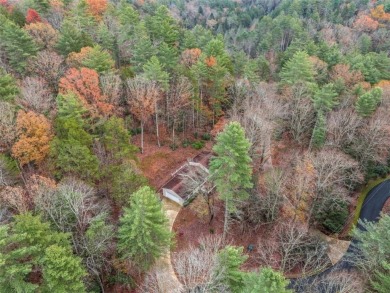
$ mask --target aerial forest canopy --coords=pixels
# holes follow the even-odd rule
[[[362,222],[358,225],[359,213],[368,189],[390,174],[390,0],[41,0],[0,0],[0,292],[149,292],[273,292],[390,292],[390,264],[388,245],[389,201],[385,204],[378,224]],[[336,263],[330,251],[343,250],[353,237],[358,239],[361,258],[350,274],[334,272],[308,282],[303,276],[317,274]]]

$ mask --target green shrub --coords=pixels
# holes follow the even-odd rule
[[[133,130],[132,128],[130,132],[132,136],[136,135],[141,133],[141,128],[134,128]]]
[[[207,141],[211,140],[211,135],[209,133],[205,133],[203,134],[202,135],[202,140]]]
[[[346,201],[337,197],[336,199],[327,199],[320,204],[316,206],[315,218],[324,228],[332,233],[337,233],[341,231],[347,219],[349,213],[348,210],[348,205]]]
[[[178,145],[174,143],[173,143],[169,145],[170,149],[174,151],[175,150],[178,148]]]
[[[193,141],[195,142],[191,142],[193,143],[191,144],[194,149],[199,150],[203,148],[204,146],[204,141]]]
[[[370,162],[367,167],[366,170],[366,182],[378,178],[384,178],[389,173],[390,169],[386,164],[380,164],[372,162]]]
[[[187,147],[191,144],[191,141],[187,139],[186,139],[182,141],[182,147],[186,148]]]

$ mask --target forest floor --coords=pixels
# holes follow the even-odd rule
[[[173,226],[173,230],[176,234],[176,245],[171,253],[174,254],[184,250],[193,245],[197,246],[202,238],[209,236],[216,235],[222,236],[224,223],[224,206],[223,202],[214,196],[214,217],[210,224],[208,216],[201,218],[191,206],[191,204],[186,207],[182,207],[177,216]],[[249,256],[243,267],[244,270],[252,270],[260,265],[255,256],[259,241],[265,237],[271,237],[272,231],[268,230],[265,226],[256,230],[243,227],[237,222],[232,222],[227,235],[226,243],[230,245],[240,246],[244,246],[244,252]],[[253,245],[255,249],[251,252],[248,251],[248,246]]]
[[[180,147],[173,151],[170,147],[170,139],[164,139],[165,135],[161,138],[161,147],[158,147],[156,136],[153,134],[144,134],[144,153],[137,154],[140,163],[139,166],[143,174],[147,177],[149,184],[157,190],[167,182],[171,178],[171,174],[184,164],[187,160],[192,158],[202,151],[206,150],[210,150],[212,145],[211,141],[206,142],[204,148],[197,150],[190,146],[182,147],[180,141],[176,142]],[[133,136],[133,142],[136,146],[140,146],[140,135]]]

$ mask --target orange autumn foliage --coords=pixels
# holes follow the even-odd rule
[[[77,68],[82,66],[82,62],[86,59],[93,49],[92,47],[85,47],[81,48],[80,52],[73,52],[69,54],[67,60],[66,58],[66,62],[69,67],[73,67]]]
[[[353,25],[353,27],[359,31],[363,31],[368,32],[376,30],[379,26],[379,22],[371,18],[370,16],[362,14],[359,14]]]
[[[69,69],[64,77],[60,79],[59,86],[59,91],[64,94],[70,92],[72,92],[78,96],[82,102],[85,108],[89,111],[91,115],[95,117],[100,114],[107,115],[111,114],[113,110],[113,105],[109,104],[107,97],[102,94],[99,85],[99,75],[95,70],[83,67],[79,69],[73,68]]]
[[[93,15],[95,18],[99,20],[107,8],[107,0],[86,0],[87,6],[88,4],[88,9],[89,13]]]
[[[330,76],[333,81],[337,81],[338,79],[342,79],[347,87],[351,87],[363,81],[364,81],[364,77],[362,73],[360,71],[352,70],[350,69],[350,65],[344,64],[336,64],[332,69]]]
[[[27,112],[20,110],[18,113],[16,124],[18,139],[12,148],[12,154],[22,166],[31,162],[39,163],[43,161],[48,154],[50,149],[49,144],[53,136],[50,122],[48,120],[44,115],[35,113],[31,111]]]
[[[376,84],[375,87],[379,87],[382,88],[383,92],[382,94],[383,100],[389,100],[390,98],[390,80],[382,80]]]
[[[380,88],[385,89],[390,88],[390,80],[382,80],[376,84],[375,87],[382,87]]]
[[[382,4],[383,5],[378,5],[378,6],[372,9],[371,10],[371,16],[376,19],[384,21],[390,21],[390,13],[386,13],[384,9],[384,5]]]
[[[181,64],[185,65],[185,66],[189,67],[196,63],[198,60],[202,52],[201,49],[197,48],[193,48],[191,49],[187,49],[182,52],[181,57]]]
[[[205,64],[209,67],[213,67],[216,66],[217,62],[216,58],[213,56],[209,56],[211,57],[207,57],[205,60]]]

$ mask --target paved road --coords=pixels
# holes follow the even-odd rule
[[[390,196],[390,180],[388,179],[379,184],[372,188],[363,203],[359,219],[373,222],[377,222],[379,218],[382,209],[385,203]],[[351,243],[346,253],[342,259],[334,266],[317,275],[308,278],[297,280],[291,280],[291,284],[296,286],[298,282],[309,282],[307,283],[313,282],[314,279],[321,278],[332,272],[343,270],[349,270],[353,268],[353,264],[349,260],[351,256],[354,252],[356,241],[355,239],[352,239]],[[295,291],[299,293],[305,291],[299,287],[297,287]],[[332,292],[324,288],[319,291],[328,292]],[[363,229],[360,224],[357,225],[358,229]]]

